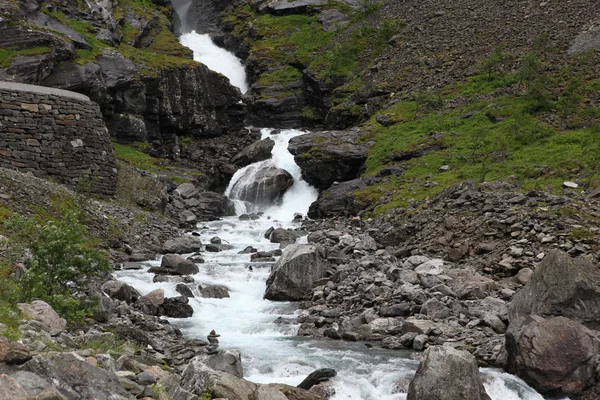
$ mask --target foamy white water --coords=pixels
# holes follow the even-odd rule
[[[296,337],[297,325],[275,323],[279,317],[292,317],[297,312],[295,303],[273,302],[263,299],[271,263],[250,263],[250,254],[237,254],[249,245],[263,251],[276,249],[279,245],[268,242],[263,233],[270,227],[293,228],[299,226],[291,221],[295,212],[305,213],[318,193],[301,179],[300,170],[287,150],[289,139],[304,132],[296,130],[286,130],[277,135],[271,135],[270,130],[264,129],[261,137],[271,137],[275,142],[272,160],[260,162],[271,163],[290,172],[296,181],[279,206],[268,208],[259,220],[241,221],[236,217],[204,223],[199,226],[202,241],[207,244],[214,235],[220,237],[223,242],[233,245],[232,249],[216,253],[204,252],[205,264],[198,264],[200,272],[194,276],[195,283],[190,285],[198,297],[197,285],[220,284],[229,288],[231,297],[224,299],[189,299],[195,314],[190,318],[181,320],[171,319],[172,323],[181,328],[185,335],[204,339],[213,328],[221,335],[220,341],[223,348],[237,349],[242,353],[244,377],[258,383],[281,383],[296,385],[317,368],[333,368],[339,373],[333,380],[336,393],[332,400],[406,400],[406,394],[402,392],[418,367],[418,362],[410,358],[411,351],[391,351],[378,348],[367,348],[364,344],[322,339]],[[495,370],[483,369],[484,384],[487,392],[493,400],[544,400],[541,396],[516,377]],[[167,296],[175,296],[174,284],[152,282],[152,275],[142,271],[121,271],[117,276],[145,294],[156,288],[164,288]],[[244,175],[241,171],[233,177],[232,182]],[[243,204],[238,204],[242,213],[246,211]],[[158,260],[149,264],[158,265]]]
[[[293,222],[276,222],[265,217],[255,221],[240,221],[235,217],[228,217],[223,220],[205,223],[200,227],[201,239],[205,243],[217,235],[226,243],[232,244],[235,248],[217,253],[204,252],[205,264],[198,264],[200,272],[194,276],[195,283],[190,285],[197,295],[196,285],[221,284],[230,288],[230,298],[222,299],[190,298],[190,303],[194,309],[193,317],[186,319],[170,319],[173,324],[181,328],[185,335],[204,339],[213,328],[221,335],[221,347],[241,350],[243,358],[244,378],[259,383],[282,383],[297,385],[311,372],[319,368],[335,368],[339,375],[334,380],[336,393],[333,400],[406,400],[406,394],[397,392],[397,383],[411,379],[418,365],[416,361],[409,358],[410,351],[392,351],[375,348],[368,349],[364,344],[322,339],[303,338],[295,336],[298,326],[274,323],[278,317],[289,317],[296,313],[296,306],[292,303],[267,301],[262,298],[266,287],[265,283],[270,271],[270,264],[250,263],[250,254],[237,254],[247,246],[252,246],[260,250],[271,250],[279,247],[264,238],[264,232],[270,227],[297,227]],[[493,400],[543,400],[543,398],[518,378],[495,370],[482,369],[486,390]],[[152,275],[142,271],[120,271],[117,276],[145,294],[156,288],[164,288],[167,296],[176,296],[173,283],[152,283]],[[150,265],[159,265],[157,260]]]
[[[180,43],[192,50],[194,54],[194,60],[202,63],[212,70],[220,73],[229,78],[231,84],[239,88],[242,93],[247,92],[248,88],[245,69],[240,60],[234,55],[226,50],[215,45],[208,34],[198,34],[194,31],[180,35]]]
[[[241,179],[249,179],[262,168],[270,166],[275,166],[285,170],[291,174],[294,179],[294,184],[283,196],[281,204],[262,210],[266,216],[274,220],[289,221],[293,218],[294,213],[299,213],[306,214],[310,205],[317,199],[318,193],[316,189],[310,186],[307,182],[302,179],[301,170],[295,162],[293,155],[287,149],[291,138],[307,133],[303,131],[294,129],[284,130],[277,134],[272,134],[272,129],[265,128],[261,130],[261,139],[271,138],[275,143],[272,153],[272,159],[249,165],[237,171],[232,178],[228,187],[225,192],[225,196],[231,196],[234,185],[238,188],[242,185],[238,182]],[[245,209],[242,203],[237,202],[236,205],[238,213],[242,213],[250,211]],[[247,184],[252,183],[249,180]]]

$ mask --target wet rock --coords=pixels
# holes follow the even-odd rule
[[[275,228],[269,236],[270,243],[275,243],[290,244],[296,242],[296,234],[292,231],[282,228]]]
[[[540,393],[554,392],[558,391],[566,396],[579,393],[593,381],[595,366],[598,359],[599,342],[594,333],[578,322],[562,317],[546,319],[535,316],[522,318],[518,323],[511,324],[506,335],[506,348],[508,355],[507,370],[518,375]]]
[[[188,236],[184,236],[174,239],[166,241],[163,247],[163,253],[167,254],[168,253],[182,254],[191,253],[198,251],[202,249],[202,243],[199,237],[189,235]]]
[[[267,286],[265,298],[271,300],[292,300],[290,301],[309,299],[312,295],[311,291],[316,285],[317,281],[325,277],[329,266],[327,262],[321,255],[322,250],[315,245],[307,244],[293,244],[285,248],[280,258],[273,267],[273,269],[267,281]]]
[[[199,290],[202,297],[207,298],[218,298],[216,299],[228,298],[230,297],[228,288],[222,285],[208,285],[203,288]]]
[[[19,303],[18,308],[24,315],[33,320],[40,322],[42,328],[53,336],[58,334],[64,330],[66,326],[66,320],[59,316],[50,305],[40,300],[35,300],[30,303]]]
[[[242,151],[232,158],[231,162],[237,166],[241,168],[256,162],[262,161],[271,158],[271,153],[275,143],[271,138],[265,138],[265,139],[258,141],[243,149]]]
[[[241,200],[260,205],[270,205],[279,202],[284,194],[293,184],[293,178],[289,172],[271,165],[264,165],[260,163],[249,166],[240,178],[231,186],[230,198]]]
[[[32,357],[28,349],[23,345],[0,336],[0,363],[15,364],[22,364],[31,359]]]
[[[306,377],[297,387],[306,390],[310,390],[313,386],[318,384],[330,380],[328,379],[334,377],[338,374],[334,369],[328,368],[322,368],[313,372]]]
[[[160,268],[153,267],[149,269],[149,273],[153,273],[175,275],[190,275],[195,274],[199,272],[199,268],[195,263],[176,254],[167,254],[162,257]]]
[[[358,130],[345,131],[314,132],[292,138],[287,149],[295,156],[295,160],[302,171],[303,178],[309,183],[320,190],[324,190],[332,186],[334,182],[343,182],[358,178],[362,172],[371,143],[360,143],[356,140],[362,133]]]
[[[178,283],[180,284],[177,284],[175,290],[182,295],[187,297],[189,298],[193,298],[195,297],[192,291],[188,285],[182,283]]]
[[[157,315],[159,307],[163,304],[165,299],[164,294],[164,289],[156,289],[139,298],[137,302],[133,305],[144,313],[150,315]]]
[[[314,219],[325,218],[336,216],[352,216],[356,215],[361,211],[367,208],[367,204],[356,197],[353,193],[364,188],[366,184],[364,180],[360,178],[349,181],[340,183],[332,186],[320,193],[318,199],[310,205],[308,213],[309,217]]]
[[[163,304],[159,306],[158,315],[162,315],[173,318],[190,318],[193,314],[193,310],[192,306],[188,304],[188,299],[185,295],[172,298],[165,298]]]
[[[556,250],[551,250],[536,269],[529,283],[515,294],[509,308],[509,319],[511,323],[517,319],[531,315],[538,315],[543,317],[562,316],[572,319],[592,329],[600,329],[600,272],[595,264],[583,259],[575,259],[563,252]]]
[[[490,400],[483,386],[475,358],[469,352],[443,347],[431,347],[426,351],[424,359],[420,363],[417,371],[409,386],[407,400]]]

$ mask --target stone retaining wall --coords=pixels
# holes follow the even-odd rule
[[[116,161],[113,152],[109,134],[104,122],[98,105],[85,96],[76,93],[37,86],[0,82],[0,166],[19,170],[23,172],[31,172],[36,176],[48,178],[72,187],[84,184],[91,184],[91,192],[110,195],[115,191],[117,179]]]

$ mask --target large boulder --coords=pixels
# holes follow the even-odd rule
[[[40,300],[35,300],[30,303],[22,303],[18,304],[19,310],[28,318],[40,322],[43,329],[52,335],[57,335],[65,329],[66,325],[66,320],[60,317],[49,304]]]
[[[23,345],[0,336],[0,363],[15,364],[20,364],[24,363],[32,358],[32,357],[28,349]]]
[[[229,290],[226,286],[220,285],[208,285],[204,287],[200,290],[201,296],[205,298],[218,298],[216,299],[228,298],[230,297]]]
[[[575,259],[561,251],[553,250],[548,253],[544,259],[536,269],[529,283],[514,295],[509,310],[509,319],[512,323],[520,318],[532,315],[538,315],[544,317],[563,316],[579,322],[591,329],[600,329],[600,269],[591,262],[583,259]]]
[[[523,318],[515,324],[511,324],[506,334],[507,370],[519,376],[540,393],[557,392],[567,395],[580,393],[583,389],[591,383],[594,377],[596,363],[598,359],[599,343],[594,333],[578,322],[562,317],[546,319],[537,316]]]
[[[267,385],[261,385],[240,378],[234,375],[224,372],[214,370],[206,365],[204,356],[198,356],[190,360],[182,375],[183,388],[199,396],[205,393],[210,393],[213,398],[223,398],[241,400],[287,400],[287,398],[278,388]]]
[[[425,352],[425,356],[421,362],[415,375],[409,386],[407,400],[491,400],[485,390],[480,377],[476,360],[474,356],[467,352],[448,347],[431,347]]]
[[[166,241],[163,246],[163,253],[174,253],[178,254],[191,253],[198,251],[202,249],[202,243],[199,237],[195,236],[188,235],[169,240]]]
[[[167,254],[163,256],[161,262],[160,269],[153,272],[175,275],[190,275],[195,274],[199,272],[199,268],[195,263],[176,254]]]
[[[352,180],[336,184],[321,192],[317,200],[310,205],[308,213],[309,217],[314,219],[331,217],[336,216],[354,216],[369,206],[365,202],[360,200],[354,193],[365,188],[366,184],[365,179],[359,178]]]
[[[23,370],[31,372],[54,383],[61,393],[69,399],[125,400],[129,400],[133,398],[121,385],[116,375],[103,369],[97,368],[71,354],[60,353],[49,357],[36,357],[24,364]]]
[[[193,314],[193,310],[192,306],[188,304],[189,300],[186,296],[178,296],[171,298],[165,298],[163,304],[159,307],[158,311],[158,315],[162,315],[173,318],[190,318]]]
[[[239,167],[244,167],[253,163],[266,160],[271,158],[272,150],[275,144],[275,142],[270,138],[266,138],[256,142],[245,148],[231,159],[231,162],[235,165]]]
[[[197,356],[197,359],[202,360],[205,365],[216,371],[225,372],[239,378],[243,378],[243,366],[240,352],[236,350],[225,350],[221,349],[215,354],[207,355],[201,355]]]
[[[311,244],[292,244],[285,248],[281,257],[275,264],[271,273],[267,281],[267,286],[265,298],[270,300],[289,301],[293,301],[310,299],[312,290],[316,286],[318,281],[326,277],[326,274],[329,264],[321,254],[323,250],[319,247]]]
[[[333,183],[351,180],[358,178],[364,170],[364,164],[367,158],[368,152],[372,144],[371,142],[364,143],[359,140],[361,132],[357,130],[339,131],[315,132],[295,137],[290,140],[288,150],[295,156],[295,160],[301,169],[303,178],[309,183],[321,190],[329,188]]]
[[[121,281],[115,280],[111,280],[106,282],[101,286],[101,290],[107,295],[111,298],[129,303],[136,301],[140,297],[140,293],[135,289],[131,286]]]
[[[282,169],[272,165],[270,161],[251,165],[246,169],[242,171],[241,175],[234,177],[236,180],[231,187],[230,198],[246,201],[258,205],[269,205],[277,203],[282,197],[286,190],[293,185],[293,178],[290,173]]]

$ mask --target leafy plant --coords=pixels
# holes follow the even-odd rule
[[[51,219],[43,223],[38,223],[33,219],[20,216],[13,216],[4,223],[11,240],[17,250],[17,257],[24,261],[25,273],[18,283],[19,288],[18,301],[27,302],[37,298],[46,301],[60,314],[71,322],[78,322],[92,311],[95,304],[84,296],[90,280],[109,271],[108,257],[104,251],[94,248],[88,240],[85,226],[79,223],[77,213],[69,212],[59,220]]]

